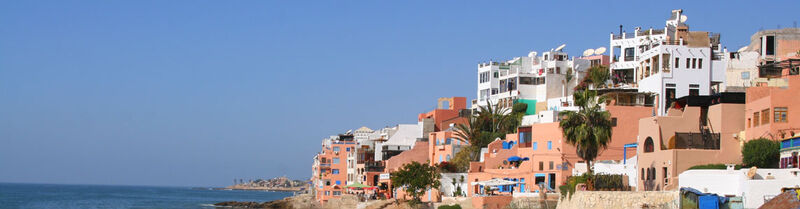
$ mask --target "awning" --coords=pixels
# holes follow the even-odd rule
[[[353,189],[361,189],[366,188],[371,186],[364,185],[360,183],[352,183],[354,184],[347,185],[346,188]]]
[[[475,182],[470,183],[473,185],[492,186],[498,186],[515,185],[518,183],[517,182],[500,179],[491,179],[491,180]]]
[[[510,156],[507,160],[510,162],[515,161],[521,161],[519,160],[523,159],[517,156],[513,156],[511,158]]]

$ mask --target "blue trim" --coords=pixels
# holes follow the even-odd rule
[[[534,174],[534,177],[546,177],[546,174]]]

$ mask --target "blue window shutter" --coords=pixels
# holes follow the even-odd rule
[[[532,145],[533,149],[533,150],[537,150],[537,147],[538,143],[537,142],[533,142],[533,147]]]
[[[549,141],[547,142],[548,150],[550,150],[552,149],[552,141]]]

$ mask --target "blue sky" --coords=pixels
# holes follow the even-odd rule
[[[416,121],[416,114],[435,108],[437,97],[456,96],[475,97],[477,62],[524,56],[529,50],[544,51],[566,42],[566,50],[576,56],[585,49],[608,45],[609,33],[617,31],[621,23],[630,32],[635,26],[661,28],[671,9],[684,8],[691,29],[721,32],[723,45],[734,50],[749,43],[749,37],[760,28],[790,27],[797,20],[798,1],[762,3],[739,1],[713,2],[675,1],[671,6],[640,2],[492,1],[173,1],[0,1],[0,182],[149,185],[224,186],[234,179],[279,176],[308,179],[312,155],[319,150],[321,138],[365,125],[374,128]]]

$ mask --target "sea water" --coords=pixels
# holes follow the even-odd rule
[[[60,208],[73,209],[108,208],[186,208],[212,209],[214,203],[229,201],[243,201],[262,202],[276,200],[291,196],[291,192],[243,191],[233,190],[212,190],[187,187],[124,186],[82,185],[29,184],[0,183],[0,209],[28,208],[35,209],[56,209]]]

